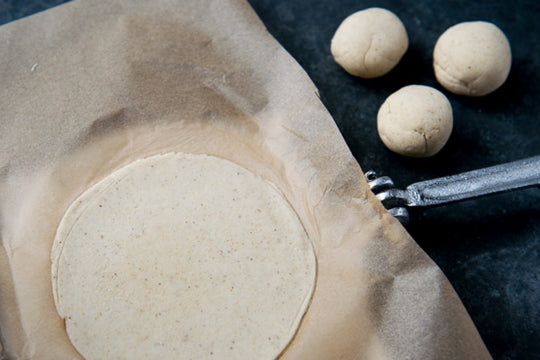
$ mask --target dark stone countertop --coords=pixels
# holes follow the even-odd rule
[[[249,0],[269,31],[305,69],[319,89],[322,100],[334,118],[352,152],[364,170],[372,169],[392,177],[400,188],[420,180],[471,170],[540,154],[540,72],[536,69],[540,64],[540,2],[533,0],[468,1],[464,0],[388,0],[374,1],[352,0]],[[419,244],[443,270],[463,301],[493,357],[497,359],[540,359],[540,189],[532,189],[497,195],[437,208],[413,211],[408,229]],[[387,96],[402,87],[411,84],[425,84],[441,89],[434,78],[431,61],[433,47],[439,35],[456,23],[472,20],[492,21],[505,32],[511,44],[513,55],[513,64],[508,80],[498,91],[481,98],[467,98],[456,96],[444,91],[453,106],[454,116],[454,129],[448,145],[435,157],[428,159],[408,159],[392,153],[384,147],[376,132],[376,115],[379,107]],[[372,6],[384,7],[396,13],[406,25],[410,41],[409,50],[396,68],[384,77],[370,80],[357,79],[348,75],[333,61],[329,49],[330,41],[336,28],[345,17],[354,12]],[[0,25],[65,2],[60,0],[0,0]]]

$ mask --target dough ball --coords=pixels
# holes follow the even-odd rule
[[[480,96],[493,92],[504,83],[509,73],[511,65],[511,51],[507,36],[495,25],[489,22],[477,21],[460,23],[446,30],[440,37],[435,46],[433,56],[433,64],[436,77],[440,84],[450,91],[459,95]]]
[[[405,27],[401,21],[394,13],[382,8],[371,8],[354,13],[346,18],[338,28],[331,42],[331,52],[336,62],[352,75],[364,78],[372,78],[382,76],[395,67],[405,53],[408,47],[408,38]]]
[[[413,157],[431,157],[441,150],[446,143],[451,133],[453,124],[452,108],[447,98],[439,91],[431,87],[419,85],[410,85],[399,90],[388,97],[379,109],[377,119],[378,133],[383,142],[390,150],[403,155]]]

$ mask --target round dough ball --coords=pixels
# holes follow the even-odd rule
[[[394,13],[382,8],[370,8],[355,13],[346,18],[338,28],[331,42],[331,52],[336,62],[352,75],[364,78],[372,78],[381,76],[389,72],[400,60],[408,48],[408,38],[405,27],[401,21]]]
[[[419,85],[410,85],[399,90],[388,97],[379,109],[377,119],[378,133],[385,145],[391,150],[399,154],[412,157],[431,157],[441,150],[446,143],[451,133],[453,124],[452,108],[444,94],[431,87]]]
[[[440,84],[453,93],[461,95],[478,96],[489,94],[501,86],[505,81],[509,73],[511,65],[511,50],[507,37],[497,26],[488,22],[477,21],[460,23],[446,30],[439,38],[435,46],[433,56],[433,65],[436,77]]]

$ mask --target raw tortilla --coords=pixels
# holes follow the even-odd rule
[[[54,298],[58,312],[65,321],[67,333],[74,346],[87,359],[247,359],[275,359],[292,339],[308,306],[315,284],[316,262],[311,243],[294,211],[274,186],[232,162],[211,156],[173,153],[138,160],[112,174],[88,190],[70,206],[59,227],[52,250],[52,273]]]

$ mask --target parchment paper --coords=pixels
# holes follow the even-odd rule
[[[298,65],[269,34],[244,0],[157,0],[75,1],[0,28],[0,239],[0,330],[5,359],[80,359],[67,337],[52,298],[49,255],[56,228],[69,204],[83,191],[109,173],[141,157],[172,151],[211,154],[232,160],[277,185],[298,214],[313,243],[317,258],[317,283],[312,302],[294,339],[280,359],[483,359],[490,358],[472,322],[444,275],[370,193],[361,171],[327,111],[319,101],[316,88]]]

